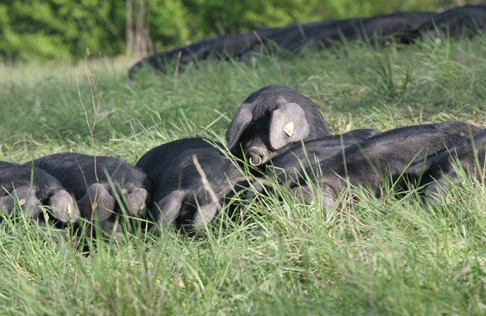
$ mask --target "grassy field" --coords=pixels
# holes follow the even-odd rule
[[[207,237],[191,238],[166,230],[160,236],[143,239],[137,236],[109,241],[95,240],[87,252],[77,249],[69,243],[55,243],[33,224],[22,219],[5,219],[0,222],[0,314],[27,315],[340,315],[486,315],[486,211],[484,186],[466,184],[453,185],[445,203],[428,211],[421,206],[414,191],[399,199],[390,195],[377,199],[364,192],[355,192],[361,197],[338,210],[326,210],[318,205],[305,205],[282,192],[282,198],[263,198],[241,208],[242,217],[208,229]],[[359,128],[388,129],[413,124],[459,120],[486,126],[486,36],[470,40],[419,43],[413,46],[376,50],[356,45],[315,53],[288,60],[266,56],[245,64],[237,62],[207,63],[198,68],[188,67],[185,72],[157,75],[147,70],[135,83],[127,79],[128,62],[97,61],[91,55],[77,66],[58,64],[0,65],[0,160],[23,162],[49,154],[67,151],[115,156],[133,163],[153,146],[184,137],[203,136],[224,141],[225,131],[238,106],[249,94],[269,84],[288,84],[313,100],[320,107],[332,134]]]

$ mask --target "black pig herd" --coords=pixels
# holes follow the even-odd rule
[[[78,153],[58,153],[21,164],[0,161],[0,209],[5,217],[21,212],[42,225],[48,224],[63,227],[78,227],[83,223],[90,225],[97,221],[103,232],[116,234],[131,226],[122,224],[129,218],[131,222],[142,223],[149,233],[157,233],[161,227],[171,226],[186,233],[198,233],[205,225],[218,219],[223,211],[231,215],[239,204],[227,202],[235,195],[244,192],[248,204],[259,194],[271,194],[277,189],[284,187],[308,204],[317,199],[327,210],[336,207],[335,202],[346,187],[368,187],[379,198],[388,182],[404,186],[413,182],[422,190],[425,204],[436,203],[446,191],[448,181],[459,181],[454,162],[462,166],[470,177],[482,180],[486,146],[486,130],[463,122],[446,122],[402,127],[382,132],[374,129],[359,129],[340,135],[330,135],[321,112],[313,102],[294,89],[284,86],[267,86],[253,93],[240,105],[227,130],[227,146],[204,138],[188,138],[173,141],[151,149],[133,166],[115,157],[91,156]]]

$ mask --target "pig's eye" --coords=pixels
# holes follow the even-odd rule
[[[249,160],[250,165],[255,166],[257,166],[261,164],[262,160],[263,159],[259,156],[251,156],[250,155]]]

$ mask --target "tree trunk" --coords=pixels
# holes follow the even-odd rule
[[[130,57],[134,54],[134,43],[133,22],[133,1],[131,0],[126,0],[127,11],[126,20],[126,55]]]
[[[146,18],[148,11],[144,0],[138,0],[138,5],[134,13],[133,6],[134,8],[133,0],[126,0],[127,10],[126,26],[127,40],[127,56],[133,56],[138,59],[154,53],[153,45],[150,36],[148,27],[146,25]],[[133,23],[133,18],[136,14],[136,22],[134,27]]]

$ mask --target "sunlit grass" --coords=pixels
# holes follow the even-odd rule
[[[131,237],[111,240],[94,239],[88,249],[50,239],[51,230],[41,230],[23,217],[0,221],[0,310],[1,314],[90,315],[223,315],[227,314],[288,315],[348,315],[367,314],[390,315],[486,315],[486,268],[484,187],[464,182],[460,185],[452,185],[446,202],[431,209],[424,208],[414,191],[401,198],[388,196],[378,199],[365,191],[353,190],[354,199],[329,212],[317,204],[307,206],[284,190],[271,197],[261,196],[249,205],[237,200],[242,206],[235,218],[223,220],[207,231],[205,237],[189,237],[164,229],[159,236]],[[111,155],[133,163],[152,147],[178,138],[203,136],[224,142],[226,129],[238,105],[251,93],[269,84],[287,84],[310,98],[319,106],[333,134],[359,128],[387,129],[414,124],[459,120],[485,125],[486,77],[486,37],[478,37],[472,40],[417,43],[413,46],[375,50],[357,44],[289,59],[263,56],[246,64],[235,61],[188,66],[184,72],[159,74],[147,70],[136,82],[128,80],[127,71],[133,62],[122,61],[115,65],[108,61],[99,61],[92,55],[78,65],[0,65],[0,72],[0,160],[23,162],[45,155],[70,150],[88,154]],[[101,103],[92,141],[81,100],[87,109],[88,121],[93,120],[92,96]],[[87,76],[96,79],[93,94]]]

